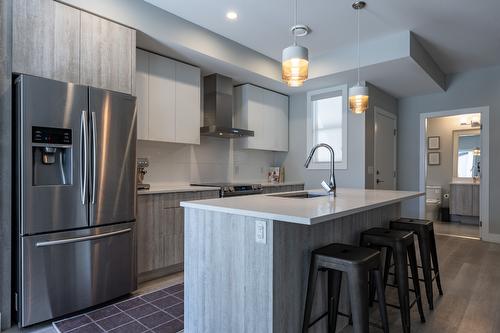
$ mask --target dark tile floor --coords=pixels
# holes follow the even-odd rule
[[[55,329],[61,333],[111,332],[116,333],[140,333],[144,332],[165,333],[176,333],[183,330],[184,299],[184,284],[179,284],[170,287],[135,297],[91,311],[87,313],[59,321],[53,323]]]

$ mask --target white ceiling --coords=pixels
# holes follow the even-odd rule
[[[371,0],[367,0],[368,5],[361,13],[361,30],[362,40],[376,39],[397,32],[409,30],[417,34],[420,41],[445,73],[460,72],[474,68],[500,64],[500,21],[498,17],[500,6],[500,0]],[[281,50],[291,42],[289,28],[292,24],[292,0],[219,0],[215,1],[199,0],[144,0],[167,11],[279,61],[281,56]],[[351,7],[351,0],[299,0],[299,23],[307,24],[313,30],[310,35],[300,40],[303,45],[309,47],[312,58],[334,52],[338,47],[351,47],[355,40],[355,12]],[[224,17],[227,10],[235,10],[239,16],[238,21],[230,21]]]

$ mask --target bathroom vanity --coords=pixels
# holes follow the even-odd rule
[[[480,206],[480,182],[452,182],[450,185],[450,212],[452,221],[458,221],[462,223],[475,224],[479,224]]]

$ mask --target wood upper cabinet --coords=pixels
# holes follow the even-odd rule
[[[238,139],[239,148],[278,151],[288,151],[288,96],[248,84],[246,84],[235,88],[235,114],[234,127],[248,129],[254,131],[254,137],[249,137]]]
[[[39,76],[62,81],[80,83],[80,11],[76,9],[51,0],[14,0],[13,5],[13,46],[12,50],[13,66],[13,72]]]
[[[94,15],[81,11],[81,62],[80,83],[85,85],[132,94],[132,82],[135,75],[135,44],[135,30],[126,27]]]
[[[200,144],[201,89],[201,74],[199,68],[161,56],[138,49],[137,54],[137,61],[136,84],[138,112],[138,139],[145,140],[192,144]]]
[[[137,113],[142,115],[137,118],[137,139],[142,140],[147,140],[149,133],[148,113],[149,105],[148,93],[149,89],[149,57],[147,52],[138,49],[136,56],[136,85],[137,107]]]
[[[61,81],[83,84],[130,94],[134,94],[135,74],[135,30],[52,0],[14,0],[13,5],[13,72],[38,76]]]

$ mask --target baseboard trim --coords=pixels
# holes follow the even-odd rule
[[[138,274],[138,282],[139,284],[145,282],[160,278],[166,276],[176,273],[181,272],[184,270],[184,263],[180,263],[171,266]]]

